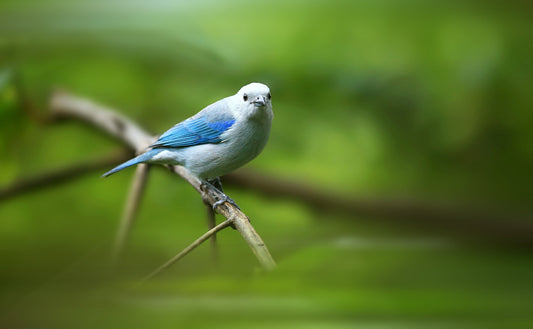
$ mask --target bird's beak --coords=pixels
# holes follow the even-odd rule
[[[264,96],[260,95],[261,96],[257,96],[253,101],[253,104],[257,106],[264,106],[266,104],[266,100]]]

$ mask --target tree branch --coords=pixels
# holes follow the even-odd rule
[[[107,133],[123,142],[138,153],[143,151],[147,147],[155,140],[155,136],[152,136],[146,132],[134,122],[125,116],[118,114],[118,111],[95,103],[87,99],[75,96],[64,91],[57,91],[52,94],[50,104],[51,114],[53,119],[70,118],[80,120],[93,126],[98,129]]]
[[[154,138],[129,119],[116,113],[116,111],[62,91],[53,93],[50,103],[50,109],[53,117],[77,119],[88,123],[120,140],[138,152],[140,152],[153,142]],[[264,269],[270,270],[275,267],[275,263],[262,239],[255,231],[246,215],[227,201],[217,206],[216,210],[225,217],[236,227],[250,247]],[[202,195],[202,199],[208,201],[210,205],[224,198],[219,192],[202,184],[196,177],[192,175],[182,166],[168,166],[172,171],[182,177]]]

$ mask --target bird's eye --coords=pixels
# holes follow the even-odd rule
[[[268,92],[267,96],[270,101],[271,98],[271,94],[269,93]]]
[[[246,101],[248,100],[248,95],[245,93],[243,96],[243,100]]]

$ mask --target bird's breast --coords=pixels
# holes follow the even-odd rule
[[[224,175],[242,166],[256,157],[266,145],[270,131],[270,121],[261,122],[250,120],[238,121],[227,131],[220,136],[222,142],[215,144],[204,144],[184,149],[187,153],[185,165],[195,174],[202,179],[209,179]]]

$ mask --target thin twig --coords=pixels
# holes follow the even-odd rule
[[[139,164],[136,169],[129,195],[128,196],[123,214],[115,240],[112,255],[112,260],[115,264],[123,251],[127,240],[129,236],[139,208],[144,189],[147,179],[150,165],[146,164]]]
[[[182,251],[165,263],[144,278],[141,282],[144,282],[152,278],[160,273],[185,256],[205,241],[218,232],[232,224],[231,220],[227,219],[229,220],[224,221],[208,231],[196,240]]]

